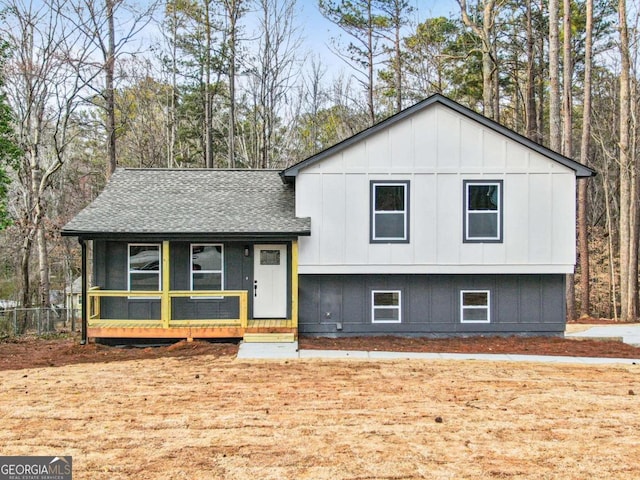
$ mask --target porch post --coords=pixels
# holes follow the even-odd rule
[[[87,342],[87,321],[89,305],[88,306],[87,283],[87,248],[86,243],[82,238],[78,238],[81,248],[81,280],[82,284],[81,289],[81,300],[82,304],[81,315],[81,339],[80,344],[84,346]]]
[[[170,254],[169,241],[163,241],[162,246],[162,283],[161,306],[161,317],[163,328],[169,328],[169,325],[171,317],[171,299],[169,294],[170,288]]]
[[[292,306],[291,310],[292,322],[292,327],[296,329],[298,328],[298,241],[293,239],[292,244],[292,263],[291,268],[292,270],[291,274],[292,288]]]

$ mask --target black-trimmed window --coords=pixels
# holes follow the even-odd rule
[[[370,206],[370,243],[409,243],[409,181],[371,181]]]
[[[128,291],[161,291],[161,244],[128,244]]]
[[[490,323],[491,318],[490,299],[490,290],[460,290],[460,319],[461,323]]]
[[[371,319],[372,323],[401,323],[402,319],[402,294],[400,290],[371,290]]]
[[[208,290],[219,291],[224,289],[224,249],[222,244],[191,244],[191,291]]]
[[[465,180],[463,184],[464,188],[464,216],[463,221],[464,227],[463,242],[471,242],[500,243],[503,239],[503,180]]]

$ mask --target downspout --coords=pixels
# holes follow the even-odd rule
[[[80,344],[84,346],[87,342],[87,317],[88,313],[87,294],[87,248],[86,243],[83,238],[79,238],[79,242],[81,246],[81,276],[82,282],[81,293],[82,311],[81,334],[81,339]]]

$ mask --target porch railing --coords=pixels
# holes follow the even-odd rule
[[[103,290],[98,287],[92,287],[87,291],[88,303],[88,326],[90,327],[100,322],[117,322],[132,321],[127,319],[102,318],[101,309],[101,299],[106,298],[144,299],[159,300],[161,305],[160,319],[155,320],[135,320],[134,322],[148,327],[152,323],[158,323],[158,327],[166,328],[192,326],[196,324],[214,327],[218,324],[226,326],[237,326],[246,329],[248,324],[248,296],[247,291],[226,290],[222,291],[185,291],[181,290],[169,291],[135,291],[113,290]],[[238,298],[238,318],[195,318],[191,319],[185,318],[174,318],[172,306],[172,301],[177,298],[204,299],[213,299],[220,300],[228,298]]]

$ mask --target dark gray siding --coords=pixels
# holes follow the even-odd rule
[[[301,334],[341,336],[375,334],[420,335],[431,336],[511,334],[540,335],[558,335],[565,331],[564,275],[301,275],[299,279],[299,330]],[[398,290],[402,291],[402,324],[371,323],[371,290]],[[460,323],[460,290],[490,290],[491,323]]]
[[[128,273],[127,256],[128,242],[116,241],[94,241],[94,285],[106,290],[126,290]],[[237,318],[239,314],[238,298],[218,299],[203,299],[177,298],[172,300],[172,318],[177,319],[186,319]],[[125,297],[117,298],[103,298],[101,305],[101,318],[106,319],[141,319],[160,320],[160,301],[155,299],[129,299]],[[252,257],[244,257],[244,244],[236,243],[224,243],[224,286],[226,290],[250,290],[252,283]],[[190,285],[190,242],[171,242],[170,289],[175,290],[190,290]],[[213,240],[199,243],[221,243]]]
[[[106,290],[127,290],[127,285],[128,266],[127,251],[128,242],[99,241],[95,241],[93,254],[94,260],[94,285]],[[159,299],[128,299],[124,297],[117,297],[113,298],[103,298],[100,307],[101,319],[161,320],[161,305]]]

